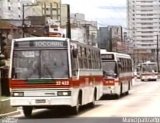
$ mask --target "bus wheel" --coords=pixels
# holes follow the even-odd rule
[[[131,81],[129,81],[128,84],[128,90],[132,89],[131,88]]]
[[[77,115],[79,113],[80,107],[80,97],[79,99],[78,97],[76,106],[72,107],[72,111],[70,112],[74,115]]]
[[[125,95],[128,95],[129,93],[130,88],[131,90],[131,82],[129,80],[128,85],[128,89],[125,93]]]
[[[23,106],[23,112],[26,118],[27,117],[31,117],[32,111],[33,108],[29,106]]]
[[[121,82],[120,89],[120,97],[123,93],[123,87]]]
[[[90,104],[89,102],[89,107],[93,108],[94,106],[95,108],[95,103],[97,95],[97,91],[95,89],[93,97],[93,100]]]
[[[122,93],[122,82],[120,86],[120,90],[119,94],[116,94],[116,98],[119,99],[121,97]]]

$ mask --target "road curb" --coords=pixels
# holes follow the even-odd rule
[[[7,117],[8,116],[12,116],[20,113],[19,110],[18,111],[16,107],[12,107],[10,104],[10,99],[8,98],[3,98],[5,99],[0,99],[0,118]]]
[[[15,111],[7,113],[3,114],[0,114],[0,118],[14,116],[12,115],[17,115],[21,113],[20,111]]]

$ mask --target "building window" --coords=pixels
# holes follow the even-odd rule
[[[10,2],[10,0],[7,1]]]

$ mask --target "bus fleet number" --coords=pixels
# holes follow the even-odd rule
[[[69,85],[69,81],[56,81],[56,85]]]

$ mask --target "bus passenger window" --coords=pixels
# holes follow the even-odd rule
[[[78,53],[78,49],[74,49],[72,50],[73,58],[77,58]]]
[[[73,76],[77,76],[78,72],[78,61],[77,60],[78,50],[72,50],[71,53],[72,54],[71,57],[72,70],[72,74]],[[76,56],[76,57],[75,58],[75,56]]]
[[[17,74],[14,67],[12,69],[12,78],[17,78]]]

